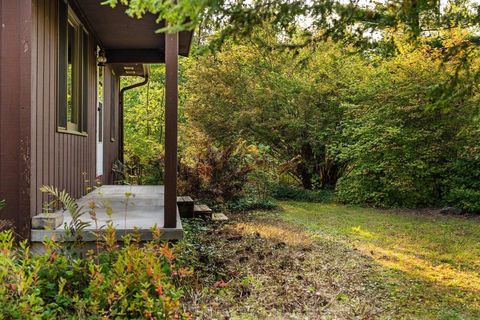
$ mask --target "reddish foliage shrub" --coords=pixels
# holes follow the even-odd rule
[[[178,186],[180,194],[187,194],[192,196],[197,199],[207,199],[222,203],[238,198],[242,196],[244,187],[248,180],[248,174],[253,171],[253,166],[248,163],[248,152],[243,144],[220,148],[208,146],[193,159],[192,164],[181,162],[179,170],[179,181]]]

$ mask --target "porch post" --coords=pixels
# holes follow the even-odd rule
[[[164,228],[176,228],[177,210],[176,196],[177,178],[177,131],[178,97],[178,33],[167,33],[165,36],[165,53],[166,75],[166,86],[165,90],[166,100],[165,123],[165,195],[165,205],[164,207],[165,213]]]

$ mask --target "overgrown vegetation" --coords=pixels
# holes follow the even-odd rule
[[[102,252],[98,255],[91,252],[76,257],[72,251],[64,251],[61,243],[47,242],[45,253],[33,256],[25,242],[20,247],[14,246],[12,232],[0,232],[0,319],[94,319],[109,318],[148,319],[166,319],[181,318],[183,314],[179,302],[181,292],[175,284],[176,279],[187,274],[187,270],[179,270],[175,268],[173,254],[167,244],[163,244],[157,239],[142,246],[134,236],[124,237],[122,246],[117,245],[114,234],[107,233]]]
[[[453,89],[447,101],[435,93],[455,70],[456,61],[442,62],[441,53],[444,48],[464,40],[464,35],[453,30],[440,49],[424,46],[411,47],[405,44],[402,52],[391,58],[382,58],[374,54],[361,54],[350,48],[343,48],[329,41],[294,53],[275,50],[264,50],[254,44],[232,44],[214,57],[199,57],[187,73],[188,96],[186,103],[187,114],[192,122],[203,130],[216,144],[229,145],[240,139],[252,144],[261,144],[269,146],[268,154],[278,162],[278,181],[286,180],[300,185],[307,190],[336,190],[337,201],[385,207],[419,207],[452,205],[475,213],[480,202],[478,195],[479,167],[475,156],[479,140],[478,91],[464,92],[462,88]],[[218,85],[211,87],[208,81],[213,81]]]
[[[193,56],[180,61],[180,191],[220,207],[242,202],[241,198],[261,203],[270,201],[272,197],[284,198],[293,197],[277,191],[300,188],[297,199],[330,200],[376,207],[430,207],[453,206],[468,212],[478,212],[480,208],[480,163],[479,159],[480,123],[478,97],[479,51],[476,45],[478,21],[474,19],[476,5],[468,1],[443,3],[415,2],[362,4],[329,2],[236,2],[232,4],[221,2],[180,2],[172,10],[195,16],[186,24],[166,13],[172,5],[164,1],[158,8],[147,1],[119,1],[130,5],[130,14],[142,14],[147,10],[166,17],[173,29],[198,27],[198,36],[192,50]],[[163,108],[163,67],[153,67],[150,87],[127,94],[127,163],[134,183],[161,183],[163,174]]]
[[[15,245],[12,231],[0,232],[0,319],[134,319],[187,319],[188,315],[184,313],[179,300],[182,294],[178,281],[190,274],[190,270],[176,265],[174,253],[168,243],[161,241],[160,229],[153,225],[151,241],[141,243],[140,235],[136,233],[125,235],[118,242],[116,231],[110,220],[104,228],[97,227],[93,235],[97,238],[95,250],[83,247],[82,237],[88,225],[92,223],[97,225],[95,210],[98,204],[92,202],[88,209],[78,206],[69,194],[52,187],[46,186],[41,189],[52,197],[52,201],[49,205],[64,208],[72,218],[70,223],[65,225],[65,236],[59,239],[46,238],[43,244],[42,252],[31,253],[26,241]],[[80,219],[87,211],[90,215],[91,221],[85,221]]]

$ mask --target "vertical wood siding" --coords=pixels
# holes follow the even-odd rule
[[[87,186],[95,185],[96,159],[96,64],[95,52],[96,44],[94,37],[89,36],[88,81],[88,120],[87,129],[88,137],[57,132],[56,114],[57,110],[57,77],[58,55],[58,0],[33,0],[33,42],[32,46],[33,62],[32,70],[33,74],[32,110],[31,177],[31,214],[34,215],[40,212],[48,198],[38,190],[43,185],[53,185],[61,189],[65,189],[73,196],[78,198],[85,194]],[[108,85],[110,80],[105,78],[105,119],[104,130],[105,135],[104,144],[104,176],[101,180],[104,184],[111,183],[111,164],[117,158],[118,150],[118,143],[109,141],[110,124],[109,119],[111,91]],[[108,78],[110,74],[110,68],[106,67],[105,72]],[[118,109],[118,98],[116,107]]]
[[[0,211],[0,224],[7,222],[15,227],[15,232],[22,237],[28,237],[30,226],[29,206],[30,162],[30,125],[31,79],[31,27],[32,11],[30,0],[0,0],[0,199],[6,199],[6,208]]]

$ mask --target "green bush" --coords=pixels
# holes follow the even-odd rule
[[[258,210],[273,210],[277,208],[277,206],[274,201],[267,199],[261,199],[249,197],[238,199],[234,201],[228,202],[226,205],[226,209],[231,212],[244,212]]]
[[[272,186],[272,195],[275,199],[284,200],[290,200],[312,202],[328,202],[333,201],[334,195],[333,191],[329,190],[321,190],[315,191],[303,189],[303,188],[285,184],[278,184]]]
[[[82,256],[74,254],[70,251],[65,250],[63,244],[50,241],[45,243],[46,249],[45,253],[33,256],[24,242],[18,247],[14,245],[12,231],[0,232],[0,319],[169,319],[185,318],[181,311],[179,300],[182,292],[175,284],[178,277],[189,274],[186,270],[176,268],[174,262],[175,257],[167,244],[162,244],[159,240],[159,230],[154,231],[154,240],[141,246],[134,236],[126,236],[122,247],[117,246],[115,230],[110,226],[105,233],[102,251],[97,254],[90,252]]]
[[[451,187],[447,195],[447,200],[449,205],[459,208],[470,213],[480,213],[480,146],[472,148],[467,148],[461,153],[460,158],[456,161],[452,175],[449,180]],[[475,136],[475,130],[471,130],[469,133],[469,138],[477,143],[479,136],[477,132]]]
[[[480,191],[466,188],[455,188],[450,191],[448,198],[450,204],[463,210],[470,213],[480,213]]]
[[[344,111],[342,138],[338,143],[339,157],[349,164],[345,174],[340,178],[336,186],[338,199],[343,202],[382,207],[439,207],[447,204],[448,192],[454,187],[463,186],[461,182],[452,182],[457,176],[469,177],[472,173],[460,173],[455,167],[461,153],[474,154],[472,147],[479,144],[477,139],[466,139],[465,133],[473,131],[479,125],[475,121],[475,116],[478,112],[478,98],[461,91],[461,87],[454,87],[446,99],[443,95],[442,87],[449,76],[438,57],[428,49],[420,47],[382,62],[366,80],[356,83],[354,99],[341,104]],[[469,170],[478,170],[480,162],[468,166]],[[477,185],[473,190],[480,190]]]

